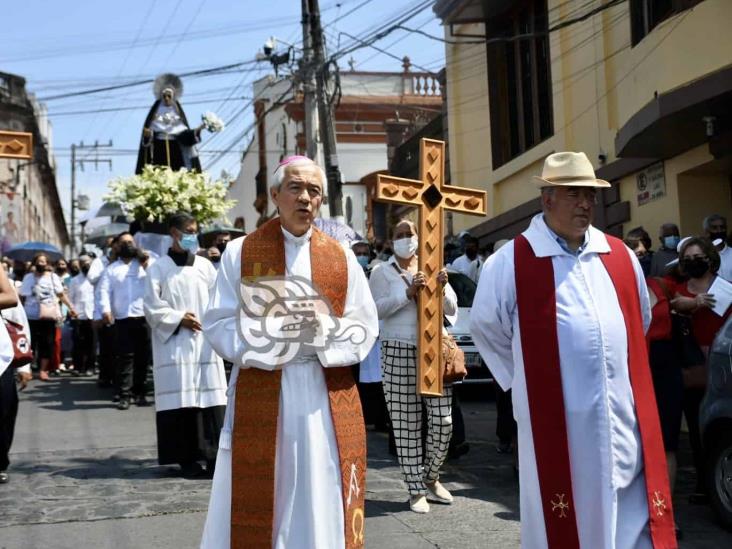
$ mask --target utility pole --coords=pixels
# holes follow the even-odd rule
[[[76,211],[77,207],[76,186],[76,167],[78,163],[83,172],[85,162],[94,163],[97,170],[99,163],[107,164],[111,170],[112,164],[112,158],[100,158],[96,155],[92,158],[88,158],[76,159],[76,153],[78,149],[85,150],[92,150],[97,154],[99,148],[111,148],[113,145],[111,138],[107,144],[99,144],[97,140],[93,145],[85,145],[82,140],[79,144],[71,144],[71,177],[70,206],[71,210],[70,217],[70,247],[72,256],[76,256]]]
[[[321,26],[319,4],[318,0],[303,0],[303,7],[307,1],[309,5],[308,14],[312,44],[315,73],[320,139],[323,149],[327,179],[328,201],[330,217],[343,219],[342,205],[342,185],[337,152],[334,119],[331,105],[328,100],[326,92],[328,81],[328,72],[325,61],[325,49],[323,33]]]
[[[306,147],[306,152],[308,157],[317,161],[319,156],[319,151],[317,135],[317,109],[316,86],[314,75],[313,48],[311,34],[311,16],[309,0],[302,0],[303,54],[300,64],[300,71],[303,83],[304,103],[305,118],[304,119]]]

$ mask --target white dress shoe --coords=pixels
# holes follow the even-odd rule
[[[427,488],[428,494],[428,499],[442,503],[449,504],[453,502],[453,497],[450,493],[438,480],[433,483],[425,483],[425,487]]]
[[[413,512],[418,513],[424,514],[429,512],[430,508],[426,498],[424,495],[418,495],[410,497],[410,507]]]

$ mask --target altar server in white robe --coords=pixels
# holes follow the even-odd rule
[[[533,218],[528,229],[485,261],[471,313],[471,332],[478,349],[502,389],[513,389],[513,410],[518,426],[522,547],[530,549],[613,549],[670,548],[676,546],[668,483],[657,415],[648,406],[655,406],[643,335],[651,320],[647,289],[640,266],[630,249],[590,225],[599,188],[611,185],[596,178],[592,166],[584,153],[556,153],[547,157],[541,177],[534,180],[541,189],[543,212]],[[612,257],[626,267],[623,278],[609,264]],[[548,270],[525,268],[527,256]],[[626,310],[622,296],[630,296],[636,306]],[[540,427],[548,415],[549,426]],[[637,319],[628,329],[630,317]],[[532,287],[548,284],[537,291]]]
[[[363,503],[365,471],[365,432],[360,463],[343,467],[347,457],[338,426],[344,415],[338,413],[338,401],[330,382],[334,375],[350,376],[349,396],[355,395],[361,432],[363,425],[357,393],[348,367],[363,360],[373,345],[378,332],[377,312],[362,269],[350,249],[325,236],[311,225],[322,202],[325,177],[321,168],[305,157],[292,157],[283,161],[275,172],[270,193],[280,215],[249,235],[230,242],[223,254],[210,306],[203,319],[204,333],[219,354],[234,364],[228,392],[229,397],[224,428],[222,432],[207,519],[201,544],[206,549],[271,546],[278,549],[295,549],[363,547],[363,507],[352,509],[352,502],[358,499]],[[268,239],[279,243],[258,257],[254,273],[270,255],[283,254],[279,268],[287,281],[296,276],[316,284],[318,278],[339,278],[345,289],[342,314],[337,318],[341,331],[360,335],[345,341],[332,340],[324,347],[275,345],[271,351],[257,351],[252,334],[262,326],[263,317],[251,317],[243,312],[240,297],[244,257],[255,254]],[[259,425],[236,425],[235,420],[246,407],[240,397],[248,386],[236,382],[255,378],[259,387],[275,374],[281,374],[278,402],[266,404],[274,406],[276,450],[272,446],[274,486],[258,490],[255,480],[232,491],[232,482],[237,482],[237,456],[251,451],[246,447],[237,455],[238,430],[245,428],[257,437],[250,446],[275,444],[270,440],[261,440],[263,431]],[[231,509],[240,509],[240,504],[232,505],[232,497],[267,498],[274,493],[273,509],[256,522],[267,530],[255,541],[245,539],[250,533],[247,528],[234,528],[236,521]],[[311,253],[318,241],[341,258],[342,272],[319,252]],[[256,389],[251,398],[257,398],[262,391]],[[277,355],[281,351],[286,354],[285,362]],[[362,478],[361,484],[356,484],[356,474]],[[275,333],[272,341],[284,334]]]
[[[144,311],[152,333],[153,365],[159,464],[178,463],[184,476],[199,476],[203,473],[200,463],[205,461],[209,472],[213,471],[226,404],[226,379],[222,359],[218,357],[201,331],[201,319],[209,303],[209,294],[215,283],[216,271],[210,261],[198,255],[198,222],[188,213],[177,213],[169,219],[170,233],[174,243],[167,254],[159,259],[147,270]]]

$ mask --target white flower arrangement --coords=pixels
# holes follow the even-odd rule
[[[142,174],[112,180],[109,184],[110,192],[103,199],[119,203],[127,214],[142,222],[165,222],[168,216],[179,211],[189,212],[196,218],[200,225],[205,225],[223,217],[236,204],[236,200],[226,200],[227,186],[223,181],[213,181],[207,173],[202,173],[185,170],[174,171],[167,167],[145,165]]]
[[[205,127],[208,131],[213,133],[217,133],[225,129],[225,124],[215,113],[211,112],[205,112],[202,116],[202,121]]]

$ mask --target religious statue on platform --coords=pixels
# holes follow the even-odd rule
[[[180,78],[173,74],[167,73],[158,76],[154,84],[154,93],[156,100],[148,114],[143,127],[136,169],[137,174],[141,173],[145,165],[169,166],[174,172],[183,168],[200,172],[201,166],[196,146],[201,140],[201,133],[204,128],[214,132],[223,130],[223,123],[212,113],[206,113],[202,118],[202,124],[192,129],[178,99],[182,96],[183,88]]]

